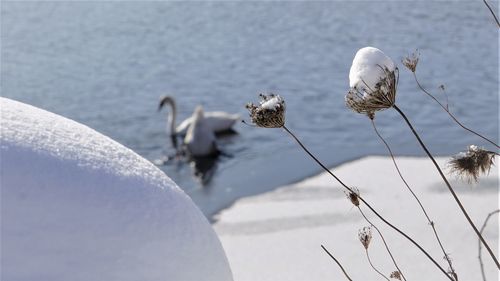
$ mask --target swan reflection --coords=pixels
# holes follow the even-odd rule
[[[192,170],[193,174],[202,185],[207,185],[211,180],[215,173],[217,169],[217,164],[220,157],[217,154],[216,156],[200,157],[196,157],[190,158],[189,163]]]

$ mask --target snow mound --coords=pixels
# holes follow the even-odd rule
[[[223,280],[232,280],[231,272],[223,249],[217,236],[208,222],[187,195],[159,169],[127,148],[83,125],[43,110],[4,98],[0,98],[1,119],[0,124],[1,131],[0,140],[1,210],[2,280]]]
[[[372,47],[364,47],[357,52],[353,60],[349,75],[350,85],[351,88],[357,88],[360,90],[368,88],[369,89],[375,89],[375,85],[379,82],[381,78],[385,76],[383,68],[386,68],[390,71],[394,71],[396,67],[393,61],[379,49]]]

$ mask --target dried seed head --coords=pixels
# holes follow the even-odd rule
[[[408,68],[411,72],[415,73],[416,69],[416,68],[418,64],[420,54],[417,49],[416,51],[404,58],[403,57],[402,63],[404,66]]]
[[[464,179],[469,183],[473,182],[477,182],[479,177],[480,173],[488,173],[494,164],[494,159],[495,155],[493,152],[487,151],[482,148],[478,147],[474,145],[471,145],[466,152],[462,152],[453,157],[448,163],[451,172]]]
[[[370,242],[372,238],[371,229],[371,227],[364,227],[358,231],[358,237],[365,249],[368,249]]]
[[[352,192],[346,192],[346,195],[347,197],[351,202],[354,206],[358,207],[360,203],[359,200],[359,190],[356,188],[351,188]]]
[[[365,114],[371,119],[373,119],[375,112],[392,107],[395,103],[397,87],[399,75],[398,68],[391,70],[386,67],[379,66],[382,70],[383,75],[381,76],[379,81],[376,83],[374,88],[368,87],[368,84],[363,87],[352,87],[345,96],[346,105],[355,112]]]
[[[260,94],[261,100],[258,106],[252,103],[248,103],[246,107],[249,111],[252,122],[256,125],[260,127],[269,128],[279,128],[284,126],[285,122],[285,112],[286,108],[284,99],[278,95],[271,94],[267,96],[263,94]]]
[[[401,275],[402,274],[398,271],[394,271],[390,274],[390,278],[396,279],[398,280],[402,280]]]

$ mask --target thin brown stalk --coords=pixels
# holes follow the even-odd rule
[[[372,262],[369,255],[368,250],[369,249],[365,249],[366,255],[369,262],[369,263],[374,270],[375,271],[384,278],[388,281],[390,281],[389,278],[388,278],[375,267]]]
[[[342,271],[346,278],[350,281],[352,281],[352,280],[343,267],[337,259],[322,245],[321,244],[321,248],[335,261]]]
[[[416,73],[417,72],[412,72],[415,80],[419,88],[426,94],[430,97],[437,103],[438,103],[441,108],[448,113],[448,114],[458,125],[464,129],[490,143],[498,148],[500,148],[500,146],[491,140],[484,136],[467,127],[460,122],[450,111],[448,107],[444,105],[433,95],[422,86],[417,78]]]
[[[500,153],[492,151],[485,151],[488,153],[493,154],[497,156],[500,156]]]
[[[500,264],[489,246],[475,225],[465,209],[457,195],[446,178],[443,172],[437,163],[434,158],[425,145],[418,134],[413,127],[411,123],[404,113],[394,104],[393,107],[403,118],[415,136],[421,146],[431,160],[445,183],[462,212],[473,229],[485,247],[496,264],[498,269],[500,269]]]
[[[496,15],[491,7],[486,0],[483,0],[484,3],[487,7],[494,18],[498,27],[500,28],[500,23]]]
[[[430,255],[426,250],[421,247],[418,243],[405,233],[395,226],[388,221],[373,208],[369,203],[365,201],[363,197],[358,196],[361,201],[381,220],[390,227],[408,240],[418,248],[446,277],[452,281],[454,281],[440,265]],[[354,194],[354,190],[350,188],[344,183],[325,166],[305,147],[302,143],[287,127],[283,125],[282,128],[295,139],[295,140],[310,157],[321,167],[334,178],[346,189],[350,192]]]
[[[484,270],[484,265],[482,259],[482,248],[481,241],[478,241],[478,257],[480,265],[482,276],[483,280],[486,281],[486,278]],[[484,230],[491,216],[500,212],[500,209],[498,209],[488,214],[481,228],[480,232],[483,233]]]
[[[371,119],[372,125],[376,134],[386,147],[388,151],[399,176],[409,191],[413,196],[419,205],[429,224],[432,228],[437,241],[440,247],[449,266],[450,271],[455,280],[458,280],[458,277],[452,265],[451,259],[450,259],[443,246],[440,238],[436,230],[434,221],[431,220],[428,214],[423,205],[418,197],[409,185],[403,176],[396,161],[393,153],[389,145],[379,132],[376,127],[374,120],[375,119]]]
[[[404,280],[406,281],[406,279],[402,272],[398,266],[397,262],[395,260],[391,251],[388,246],[384,237],[381,232],[366,216],[360,207],[359,206],[357,207],[361,214],[364,218],[377,232],[381,238],[386,249],[394,265],[401,275]]]

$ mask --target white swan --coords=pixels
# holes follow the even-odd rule
[[[224,112],[218,111],[213,112],[207,112],[203,114],[205,122],[205,126],[210,129],[214,133],[222,133],[226,131],[230,131],[235,123],[240,120],[240,116],[236,114],[231,114]],[[187,131],[194,119],[194,115],[182,121],[176,128],[175,124],[177,111],[176,104],[172,96],[163,96],[160,101],[158,110],[162,110],[163,106],[167,104],[171,106],[171,111],[169,111],[168,121],[168,125],[170,130],[170,135],[178,135],[182,136],[186,135]]]
[[[204,118],[203,109],[201,106],[197,106],[194,112],[192,117],[192,121],[188,129],[185,137],[183,143],[184,146],[189,155],[195,157],[200,157],[216,155],[218,151],[216,146],[215,135],[211,128],[207,124],[207,120],[208,119]]]

